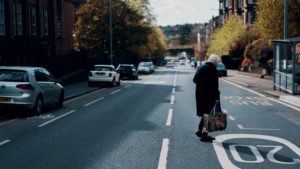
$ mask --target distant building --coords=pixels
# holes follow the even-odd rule
[[[222,19],[219,20],[222,22],[227,19],[232,15],[240,16],[243,20],[245,27],[252,25],[255,20],[256,16],[256,12],[255,10],[257,2],[257,0],[219,0],[219,4],[220,16]]]
[[[0,0],[0,65],[15,65],[42,66],[48,63],[47,61],[53,56],[62,55],[72,50],[73,50],[73,31],[75,19],[74,15],[75,13],[75,8],[82,0]]]

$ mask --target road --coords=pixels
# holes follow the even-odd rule
[[[159,69],[154,74],[141,76],[138,81],[125,81],[117,88],[103,88],[83,96],[67,101],[62,109],[49,110],[38,117],[19,118],[5,123],[0,123],[0,169],[7,169],[114,169],[118,168],[127,169],[155,168],[160,169],[168,168],[173,169],[214,169],[223,168],[227,169],[242,168],[253,169],[264,168],[300,168],[300,111],[271,98],[266,97],[250,90],[229,82],[224,78],[220,79],[221,103],[223,108],[228,114],[228,129],[210,134],[217,138],[213,143],[201,142],[194,133],[200,119],[195,114],[194,85],[192,81],[195,70],[182,66],[176,69]]]

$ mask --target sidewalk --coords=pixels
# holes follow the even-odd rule
[[[223,77],[223,79],[227,80],[234,83],[241,85],[244,87],[251,88],[251,89],[263,94],[267,96],[269,96],[277,98],[277,99],[286,103],[300,108],[300,95],[292,95],[283,91],[275,90],[273,90],[273,78],[270,76],[266,76],[262,79],[260,74],[256,74],[243,72],[231,70],[228,70],[228,77]]]

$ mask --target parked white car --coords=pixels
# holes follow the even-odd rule
[[[120,74],[118,73],[113,65],[94,65],[94,69],[89,72],[88,82],[88,86],[91,86],[95,84],[109,84],[112,86],[120,85]]]
[[[0,66],[0,108],[17,108],[15,107],[29,108],[35,114],[39,114],[42,112],[42,108],[46,105],[54,104],[58,107],[62,107],[64,99],[64,88],[57,81],[46,69],[38,67],[31,67],[9,66]]]

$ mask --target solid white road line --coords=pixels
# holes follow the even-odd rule
[[[157,169],[166,169],[167,167],[167,159],[169,147],[169,141],[170,143],[169,139],[165,138],[163,140],[162,147],[160,155],[158,167]]]
[[[238,124],[237,127],[242,130],[252,130],[267,131],[278,131],[281,129],[277,129],[265,128],[246,128],[244,127],[240,124]]]
[[[6,140],[1,142],[0,141],[0,146],[4,145],[5,144],[10,142],[12,140]]]
[[[39,125],[38,127],[42,127],[57,120],[61,118],[71,114],[75,112],[77,110],[73,110],[69,112],[55,118],[44,123]]]
[[[172,119],[173,113],[173,109],[169,109],[168,116],[166,124],[166,126],[171,126]]]
[[[111,93],[111,95],[115,94],[121,91],[121,89],[119,89]]]
[[[172,93],[173,94],[175,94],[175,88],[173,88]]]
[[[19,119],[13,119],[6,122],[2,123],[0,123],[0,126],[10,123],[11,123],[18,120]]]
[[[170,104],[174,104],[175,98],[174,94],[173,96],[172,94]]]
[[[84,107],[87,107],[105,98],[103,97],[100,98],[95,100],[91,102],[84,105]]]
[[[235,121],[235,118],[232,116],[228,116],[230,120]]]

